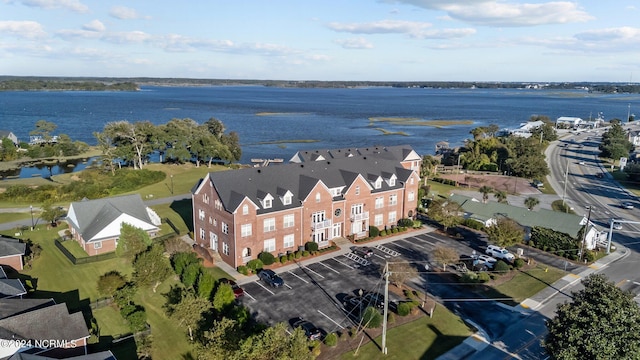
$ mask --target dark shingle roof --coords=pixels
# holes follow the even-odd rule
[[[117,360],[111,351],[103,351],[101,352],[70,357],[65,357],[65,359],[70,360]],[[34,354],[26,353],[15,353],[10,357],[6,360],[53,360],[60,359],[57,357],[51,357]]]
[[[26,248],[26,244],[22,243],[17,239],[13,239],[1,236],[0,237],[0,257],[16,255],[24,255]]]
[[[0,299],[0,319],[2,319],[34,310],[50,306],[55,304],[54,299]]]
[[[376,156],[360,156],[354,157],[300,163],[296,163],[209,173],[209,178],[219,195],[226,210],[231,212],[235,210],[246,196],[261,208],[260,201],[267,192],[274,197],[272,208],[259,210],[260,213],[283,210],[300,206],[300,201],[306,199],[313,187],[317,185],[320,180],[329,188],[342,188],[349,187],[358,176],[362,176],[367,182],[371,175],[380,176],[386,179],[394,173],[397,178],[396,185],[390,186],[384,180],[381,188],[372,190],[372,192],[401,188],[413,171],[403,168],[398,160],[381,158]],[[283,189],[289,190],[293,195],[292,204],[284,206],[278,197],[278,193],[283,193]]]
[[[69,313],[65,303],[48,306],[44,308],[40,308],[8,317],[0,320],[0,338],[9,339],[13,338],[26,339],[39,339],[76,340],[88,337],[89,333],[86,326],[84,318],[81,312],[70,314]]]
[[[123,214],[126,214],[150,224],[152,223],[145,206],[139,194],[138,194],[91,200],[85,200],[71,203],[73,210],[76,217],[80,232],[85,240],[88,241]]]
[[[18,296],[25,295],[27,292],[22,283],[19,279],[8,279],[0,279],[0,297],[13,297]]]
[[[373,156],[385,159],[399,161],[404,161],[414,150],[408,145],[399,145],[397,146],[375,146],[358,148],[326,149],[304,150],[299,151],[288,161],[296,163],[309,162],[344,158],[348,157]]]

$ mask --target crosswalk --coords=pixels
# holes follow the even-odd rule
[[[376,249],[392,257],[396,257],[400,255],[400,253],[384,246],[383,246],[379,244],[375,246],[375,250]]]
[[[351,260],[356,262],[357,263],[362,266],[367,266],[371,264],[369,261],[353,253],[348,253],[344,255],[344,256]]]

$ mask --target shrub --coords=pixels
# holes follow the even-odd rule
[[[272,264],[275,262],[275,258],[274,255],[269,252],[260,252],[262,253],[258,254],[258,259],[261,260],[263,265],[267,265],[267,266]]]
[[[369,226],[369,236],[373,238],[379,236],[380,230],[375,226]]]
[[[305,250],[305,251],[302,252],[302,256],[304,257],[308,257],[310,254],[310,252]]]
[[[288,260],[288,259],[287,255],[284,255],[280,256],[280,262],[281,264],[285,264]]]
[[[257,269],[258,270],[263,268],[263,262],[259,259],[252,259],[247,263],[247,267],[254,273],[257,273]]]
[[[98,280],[97,286],[99,294],[111,296],[116,290],[120,288],[126,284],[126,279],[117,271],[113,270],[102,275]]]
[[[415,228],[421,228],[422,226],[422,222],[419,220],[414,220],[413,223],[412,227]]]
[[[324,342],[327,346],[332,346],[330,347],[336,346],[338,338],[338,337],[336,333],[330,333],[325,337]]]
[[[357,335],[357,328],[353,327],[351,327],[348,329],[348,333],[349,337],[353,338],[354,337]]]
[[[372,307],[367,307],[364,312],[362,322],[368,328],[377,328],[381,326],[383,321],[382,315],[380,313],[376,308]]]
[[[238,272],[244,275],[248,275],[249,274],[249,270],[247,266],[243,265],[239,265],[237,269]]]
[[[402,302],[398,304],[397,308],[397,312],[399,316],[407,316],[410,314],[411,310],[413,307],[412,302]]]
[[[202,271],[202,265],[199,263],[192,263],[185,268],[182,275],[182,282],[185,286],[185,287],[189,288],[194,286],[199,276]]]
[[[393,233],[398,233],[399,231],[398,227],[396,227],[392,229]]]
[[[139,332],[145,330],[147,325],[147,316],[145,310],[138,310],[134,312],[129,314],[126,318],[127,322],[129,323],[129,327],[133,333]]]
[[[498,260],[495,265],[494,267],[494,271],[495,271],[498,273],[503,274],[509,271],[510,270],[510,266],[505,262],[501,260]]]
[[[461,276],[460,281],[464,283],[473,283],[477,282],[478,278],[478,274],[474,272],[470,271],[468,271]]]
[[[409,227],[413,225],[413,220],[409,218],[403,218],[398,221],[398,226],[403,227]]]
[[[295,259],[295,254],[292,252],[290,252],[287,256],[288,260],[291,261]]]
[[[491,280],[489,273],[485,272],[479,272],[477,276],[477,281],[483,283],[487,282]]]
[[[308,252],[313,252],[318,251],[318,243],[314,242],[308,242],[306,243],[305,244],[305,250],[310,251]]]
[[[523,259],[519,258],[514,260],[514,266],[516,269],[520,269],[521,268],[525,265],[525,261]]]
[[[302,256],[302,252],[300,251],[296,251],[294,255],[295,260],[296,259],[300,259]]]
[[[596,256],[594,252],[590,250],[588,251],[586,251],[584,255],[584,259],[588,261],[586,262],[592,262],[594,261]]]
[[[394,313],[390,312],[389,311],[387,318],[387,323],[390,324],[394,324],[395,322],[395,317]]]
[[[565,253],[565,251],[563,250],[559,250],[555,253],[559,256],[562,257],[564,257]]]
[[[387,231],[386,230],[382,230],[381,232],[380,230],[379,236],[385,236],[387,235]]]

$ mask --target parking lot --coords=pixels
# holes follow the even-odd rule
[[[356,256],[351,253],[342,254],[304,265],[299,263],[295,266],[276,271],[284,281],[284,287],[274,288],[259,280],[243,284],[245,295],[241,300],[250,310],[257,320],[269,324],[280,322],[291,324],[293,319],[301,317],[313,323],[325,333],[339,331],[353,325],[357,320],[349,316],[349,309],[343,306],[343,298],[348,295],[358,295],[359,291],[384,293],[384,282],[382,276],[385,262],[408,261],[418,269],[422,269],[431,261],[429,254],[437,247],[441,246],[455,248],[459,254],[483,253],[483,240],[466,238],[457,240],[430,231],[419,233],[408,233],[403,237],[379,245],[367,244],[373,250],[373,254],[366,259]],[[428,291],[438,297],[440,290],[437,279],[431,279],[432,275],[423,270],[419,277],[413,280],[413,286],[420,287],[430,282],[434,285]],[[403,299],[391,291],[389,296],[392,303]],[[466,291],[463,289],[456,289],[456,294]]]

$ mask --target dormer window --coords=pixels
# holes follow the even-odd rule
[[[292,201],[292,195],[290,194],[288,194],[283,197],[283,204],[286,205],[290,205]]]
[[[374,184],[374,188],[376,189],[380,189],[382,184],[382,180],[379,176],[375,181]]]
[[[264,207],[265,209],[273,207],[272,206],[272,200],[270,199],[264,199]]]
[[[389,180],[389,186],[395,186],[396,184],[396,180],[395,175],[393,178],[392,176]]]

